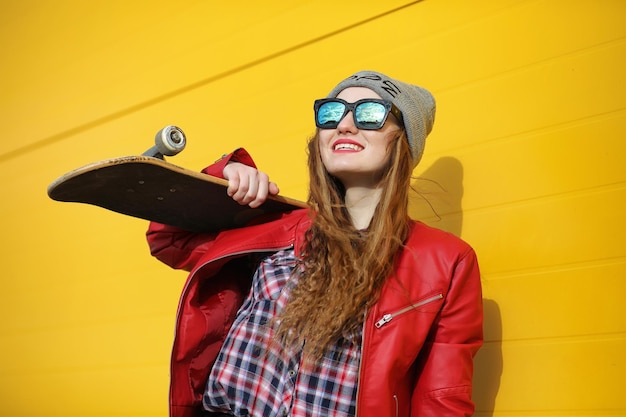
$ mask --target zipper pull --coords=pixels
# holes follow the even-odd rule
[[[375,323],[375,327],[378,328],[380,328],[387,323],[391,321],[393,317],[392,314],[385,314],[379,321]]]

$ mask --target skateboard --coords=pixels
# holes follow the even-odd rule
[[[228,181],[166,162],[164,156],[172,156],[183,150],[186,144],[186,138],[182,130],[175,126],[167,126],[158,132],[155,139],[155,146],[140,155],[122,157],[95,162],[68,172],[51,183],[47,189],[49,197],[56,201],[86,203],[127,215],[174,226],[196,232],[210,232],[241,227],[257,217],[266,214],[285,212],[306,207],[304,202],[280,196],[270,196],[263,205],[255,209],[240,205],[226,194]]]

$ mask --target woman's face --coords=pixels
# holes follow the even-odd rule
[[[345,187],[357,186],[374,187],[378,184],[389,157],[389,144],[397,136],[393,133],[399,129],[399,124],[390,113],[385,124],[380,130],[366,130],[360,129],[355,126],[353,115],[349,111],[335,129],[319,129],[319,145],[322,162],[329,173],[339,179]],[[364,87],[349,87],[340,92],[337,97],[351,103],[364,98],[371,98],[382,99],[374,91]]]

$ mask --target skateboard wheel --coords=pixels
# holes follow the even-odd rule
[[[156,148],[162,155],[171,156],[176,155],[184,149],[186,145],[186,138],[184,132],[178,127],[169,125],[165,127],[157,132],[155,139]]]

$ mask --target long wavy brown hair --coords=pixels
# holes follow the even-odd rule
[[[363,323],[368,310],[378,299],[383,284],[393,271],[394,261],[408,234],[409,229],[408,196],[413,165],[405,131],[399,130],[390,133],[396,136],[390,143],[388,163],[380,183],[383,191],[369,227],[366,231],[355,230],[344,201],[345,191],[341,182],[326,171],[321,159],[318,133],[308,142],[308,160],[310,183],[308,202],[314,213],[313,223],[307,233],[297,274],[298,282],[293,289],[286,306],[278,318],[277,339],[285,346],[295,346],[304,343],[304,355],[313,361],[321,358],[331,344],[343,338],[349,341]]]

